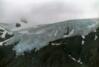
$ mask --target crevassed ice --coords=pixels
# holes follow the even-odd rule
[[[86,35],[91,32],[94,32],[95,31],[98,26],[99,28],[99,19],[79,19],[77,20],[73,20],[65,21],[57,23],[42,25],[35,28],[31,27],[28,27],[24,29],[21,29],[13,31],[14,35],[12,38],[7,41],[6,45],[9,45],[17,41],[19,41],[19,42],[15,47],[14,45],[13,50],[15,50],[17,55],[23,54],[25,51],[30,51],[35,48],[37,49],[35,50],[38,50],[43,47],[47,45],[50,41],[52,41],[65,37],[63,36],[68,37],[69,37],[77,35],[81,35],[82,36]],[[24,31],[26,32],[27,30],[27,33],[24,33]],[[72,34],[71,32],[72,30]],[[65,34],[66,33],[68,34]]]

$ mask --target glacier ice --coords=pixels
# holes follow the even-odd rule
[[[67,37],[76,36],[74,35],[79,35],[84,36],[90,33],[91,32],[95,32],[97,27],[99,27],[99,19],[97,18],[91,19],[93,18],[89,19],[81,19],[71,20],[59,22],[51,24],[40,25],[36,27],[35,28],[31,26],[29,27],[17,29],[18,28],[14,29],[15,27],[12,26],[12,28],[8,26],[11,26],[8,24],[4,25],[6,24],[0,23],[0,25],[4,26],[5,30],[6,28],[10,31],[13,32],[14,36],[7,40],[6,39],[6,44],[4,45],[9,45],[14,43],[18,41],[19,41],[19,43],[13,47],[14,48],[12,49],[16,51],[16,55],[20,55],[24,53],[25,52],[29,52],[33,49],[36,48],[34,49],[38,50],[43,47],[47,45],[49,42],[62,38],[64,38],[64,36]]]

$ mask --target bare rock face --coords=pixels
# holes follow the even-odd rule
[[[0,46],[5,45],[6,41],[12,37],[13,37],[14,34],[11,32],[2,27],[1,29],[0,27]]]
[[[20,27],[22,25],[20,23],[16,23],[16,27]]]

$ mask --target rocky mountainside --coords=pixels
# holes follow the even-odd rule
[[[37,51],[34,50],[36,49],[33,49],[29,52],[24,52],[24,54],[22,55],[16,56],[16,52],[12,50],[15,45],[19,44],[19,41],[17,41],[13,43],[10,45],[5,45],[5,43],[1,46],[0,47],[0,67],[74,67],[72,66],[77,67],[99,67],[99,38],[98,39],[99,35],[99,27],[98,29],[97,27],[96,32],[91,32],[87,35],[83,36],[79,35],[71,36],[73,37],[62,38],[52,41],[51,41],[44,47]],[[0,42],[4,41],[13,37],[15,35],[11,34],[10,34],[6,32],[5,34],[5,38],[0,37]],[[2,32],[2,30],[0,31]],[[2,35],[2,33],[0,34]]]

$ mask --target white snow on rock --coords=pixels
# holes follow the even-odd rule
[[[76,62],[80,64],[83,64],[83,61],[82,63],[81,58],[77,59],[70,55],[68,55],[69,58]]]
[[[96,34],[94,40],[97,40],[98,38],[98,36]]]
[[[81,44],[84,45],[85,41],[83,39]]]

